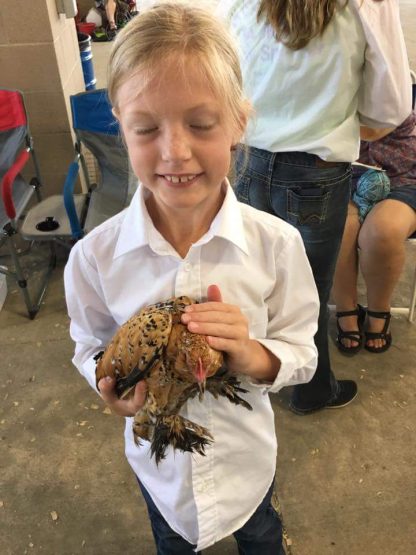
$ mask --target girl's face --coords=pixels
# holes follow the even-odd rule
[[[225,119],[225,109],[209,89],[207,81],[198,70],[195,60],[187,60],[185,80],[183,73],[174,63],[158,78],[153,80],[139,95],[135,92],[140,89],[140,75],[133,76],[120,87],[117,97],[118,105],[117,113],[127,146],[133,170],[143,185],[151,192],[156,208],[166,212],[200,211],[201,215],[211,213],[214,206],[218,207],[223,181],[229,170],[231,158],[230,149],[239,139]]]

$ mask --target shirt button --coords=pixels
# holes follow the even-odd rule
[[[184,268],[185,271],[187,272],[191,271],[192,267],[190,263],[185,263]]]

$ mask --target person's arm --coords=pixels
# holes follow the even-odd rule
[[[360,126],[360,140],[362,141],[373,142],[378,140],[386,136],[394,131],[395,127],[378,129],[372,128],[365,126]]]
[[[402,123],[411,112],[411,85],[410,70],[404,38],[401,26],[398,1],[390,1],[376,2],[370,1],[352,0],[351,4],[361,22],[367,44],[365,55],[362,78],[362,84],[359,91],[359,101],[358,110],[361,124],[365,127],[374,129],[374,133],[381,133],[375,138],[361,138],[365,140],[377,140]]]
[[[124,400],[119,400],[114,390],[116,380],[103,378],[96,387],[96,365],[95,356],[105,349],[118,327],[106,305],[104,295],[101,289],[99,276],[95,268],[86,258],[83,251],[83,243],[81,242],[73,247],[64,273],[65,291],[68,313],[71,320],[70,327],[70,334],[75,344],[75,352],[73,363],[91,386],[102,398],[115,414],[123,416],[133,416],[143,404],[146,396],[146,385],[142,382],[136,385],[135,393],[131,398]]]
[[[250,338],[248,332],[248,321],[237,306],[227,304],[220,301],[221,295],[216,286],[211,286],[208,295],[209,302],[193,305],[187,309],[181,320],[188,325],[189,330],[207,335],[209,344],[214,348],[226,352],[227,367],[232,371],[247,375],[260,385],[267,385],[271,391],[277,391],[285,386],[309,381],[312,377],[317,365],[317,353],[313,338],[316,332],[319,309],[319,299],[312,274],[299,233],[293,229],[284,247],[276,258],[276,274],[275,285],[267,300],[268,314],[267,332],[265,337]]]

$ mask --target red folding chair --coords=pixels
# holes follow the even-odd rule
[[[50,274],[56,263],[55,249],[53,241],[49,241],[49,253],[47,257],[45,268],[35,293],[30,293],[28,288],[29,282],[28,271],[23,270],[15,240],[20,236],[20,224],[34,195],[39,203],[41,199],[40,191],[41,181],[38,164],[33,146],[33,141],[30,134],[23,97],[19,91],[2,89],[0,93],[0,189],[1,193],[0,210],[0,227],[2,234],[0,244],[7,244],[12,263],[13,269],[9,269],[8,265],[0,265],[0,272],[13,277],[16,281],[23,296],[29,316],[32,320],[38,311],[43,297]],[[32,178],[29,183],[25,180],[21,173],[30,159],[33,161],[36,177]]]

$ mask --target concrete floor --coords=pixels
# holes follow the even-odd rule
[[[52,277],[40,312],[34,322],[27,319],[16,285],[9,280],[9,292],[0,315],[0,447],[0,554],[93,555],[155,555],[155,550],[143,502],[123,453],[122,420],[107,413],[104,405],[71,365],[73,346],[68,336],[68,320],[65,309],[62,280],[65,253],[60,252],[58,267]],[[392,328],[394,343],[389,352],[378,356],[363,352],[353,358],[343,357],[331,344],[333,365],[337,377],[357,379],[360,395],[349,407],[336,411],[323,411],[307,417],[294,416],[287,408],[290,390],[273,396],[279,442],[277,488],[291,545],[291,555],[413,555],[416,551],[415,515],[416,511],[415,444],[416,402],[416,328],[402,316],[393,318]],[[416,249],[409,245],[405,270],[394,298],[395,306],[403,306],[408,298],[416,257]],[[401,2],[410,57],[416,68],[416,44],[408,32],[416,26],[416,5],[410,0]],[[105,86],[104,68],[109,44],[94,44],[95,67],[99,86]],[[226,539],[204,552],[208,555],[237,554],[233,539]],[[331,318],[331,332],[334,337],[334,322]],[[30,266],[36,257],[27,257]]]

